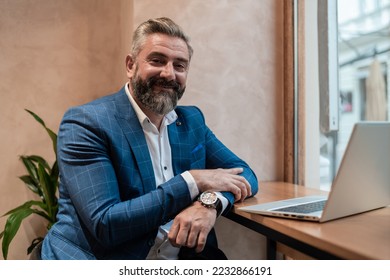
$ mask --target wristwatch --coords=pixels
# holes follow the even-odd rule
[[[208,191],[204,191],[198,198],[198,201],[204,206],[208,208],[213,208],[217,210],[217,216],[219,216],[221,214],[222,210],[222,203],[215,192]]]

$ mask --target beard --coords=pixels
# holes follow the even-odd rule
[[[136,74],[134,79],[130,83],[132,87],[133,92],[137,100],[146,108],[159,115],[164,115],[176,108],[178,100],[180,100],[184,93],[186,87],[181,87],[180,84],[174,81],[168,81],[163,78],[151,77],[145,81],[137,77],[139,75]],[[154,86],[162,88],[157,92],[153,90]]]

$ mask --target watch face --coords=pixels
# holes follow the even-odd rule
[[[216,193],[212,192],[205,192],[201,194],[200,198],[202,203],[206,204],[207,205],[212,205],[217,201],[217,197]]]

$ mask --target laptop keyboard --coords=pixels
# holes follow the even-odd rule
[[[318,211],[322,211],[325,205],[326,201],[327,200],[323,200],[321,201],[317,201],[309,203],[293,206],[286,207],[275,209],[274,210],[283,212],[302,213],[310,213]]]

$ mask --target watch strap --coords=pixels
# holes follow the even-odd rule
[[[222,202],[220,198],[217,198],[217,200],[215,204],[216,208],[215,208],[217,212],[217,217],[219,217],[221,215],[223,207]]]

